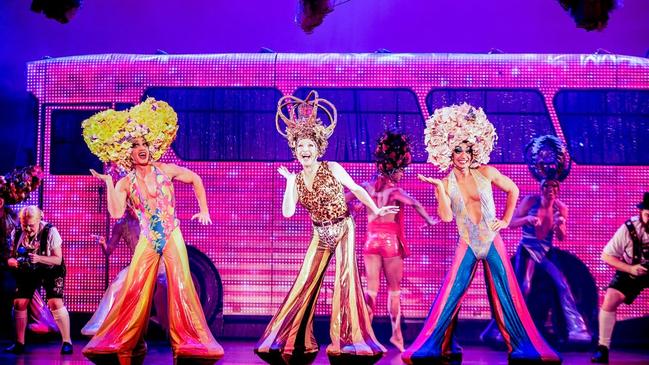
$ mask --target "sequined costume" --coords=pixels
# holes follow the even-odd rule
[[[372,221],[368,223],[367,230],[367,237],[364,249],[364,254],[371,254],[378,255],[384,258],[388,258],[400,256],[405,257],[409,254],[403,240],[402,229],[400,224],[396,222],[384,222]]]
[[[128,264],[125,268],[120,271],[107,288],[95,312],[91,318],[81,330],[81,333],[86,336],[94,336],[106,318],[110,309],[119,295],[123,287],[129,268]],[[124,216],[117,221],[113,227],[112,237],[107,241],[106,255],[110,255],[114,250],[120,241],[124,241],[127,245],[132,257],[138,243],[139,231],[139,223],[133,212],[128,210]],[[157,284],[154,292],[153,303],[156,313],[156,318],[151,319],[155,321],[166,331],[168,331],[168,326],[166,296],[166,273],[164,267],[164,262],[159,264],[157,279]]]
[[[210,364],[223,357],[223,350],[213,337],[207,324],[191,278],[186,249],[175,212],[175,201],[172,181],[154,165],[153,170],[156,180],[156,194],[154,206],[144,199],[136,180],[135,171],[131,171],[127,177],[130,181],[127,199],[130,206],[136,213],[140,222],[141,233],[126,278],[121,294],[111,308],[105,321],[84,349],[83,354],[95,363],[107,362],[129,364],[133,361],[140,361],[146,352],[144,334],[151,306],[153,292],[160,262],[164,262],[167,274],[170,338],[174,360],[195,360]]]
[[[590,342],[591,339],[582,316],[576,307],[575,300],[568,285],[565,277],[559,268],[546,256],[552,247],[552,243],[554,232],[551,228],[544,239],[538,238],[535,225],[525,224],[522,228],[523,233],[515,259],[514,268],[524,297],[527,298],[531,288],[531,283],[534,272],[537,267],[545,271],[550,277],[555,285],[565,319],[569,340],[575,339],[576,340],[582,339],[586,342]],[[540,197],[532,206],[528,212],[528,215],[537,216],[541,203]],[[553,209],[555,214],[559,211],[556,205]]]
[[[308,364],[314,360],[319,349],[313,333],[313,320],[315,307],[322,282],[330,260],[335,253],[336,259],[336,271],[330,328],[331,343],[327,348],[327,353],[332,363],[338,361],[366,363],[372,363],[378,360],[386,350],[375,338],[364,299],[357,267],[354,247],[355,227],[353,220],[348,213],[342,185],[332,174],[326,161],[321,162],[313,182],[312,190],[308,189],[300,173],[296,179],[299,201],[307,210],[313,222],[314,232],[304,262],[294,283],[283,303],[267,327],[262,337],[255,346],[255,352],[265,361],[272,364]]]
[[[461,302],[474,276],[479,261],[484,264],[484,273],[493,315],[502,333],[509,352],[510,361],[530,361],[560,363],[560,357],[547,344],[537,330],[529,314],[510,263],[502,240],[497,233],[489,229],[488,223],[496,218],[491,182],[477,170],[469,169],[470,173],[476,183],[481,203],[482,220],[476,224],[471,220],[453,171],[448,177],[448,190],[453,214],[456,220],[460,238],[452,265],[434,302],[422,329],[413,344],[403,353],[402,358],[407,364],[429,364],[436,361],[462,358],[453,345],[452,336]]]

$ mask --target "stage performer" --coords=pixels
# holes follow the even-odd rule
[[[645,192],[642,201],[636,205],[639,215],[630,218],[620,226],[614,235],[604,248],[601,259],[616,270],[615,274],[608,287],[599,312],[599,339],[597,349],[590,361],[597,363],[609,363],[609,350],[614,327],[616,322],[616,310],[622,303],[630,305],[643,290],[649,287],[649,192]]]
[[[14,276],[19,273],[11,272],[7,266],[8,260],[11,256],[16,229],[20,229],[20,224],[16,214],[10,205],[18,204],[29,198],[31,192],[35,191],[40,185],[42,181],[42,171],[39,166],[33,165],[20,169],[16,169],[4,176],[0,176],[0,241],[2,245],[0,268],[0,281],[2,285],[2,290],[0,294],[0,330],[9,333],[9,324],[13,327],[11,311],[13,306],[16,285]],[[58,326],[50,310],[44,301],[39,291],[35,289],[27,308],[27,330],[35,334],[42,335],[59,332]],[[20,348],[10,347],[13,351],[20,351]],[[24,314],[19,312],[19,316]]]
[[[556,289],[566,328],[557,332],[566,334],[568,343],[591,343],[592,337],[577,307],[569,285],[564,275],[551,259],[553,251],[553,238],[563,242],[567,236],[568,206],[558,198],[560,183],[568,176],[571,166],[571,159],[564,143],[555,136],[545,135],[534,139],[526,146],[525,153],[526,161],[533,176],[540,181],[541,193],[525,197],[516,210],[509,227],[514,228],[522,227],[523,234],[515,258],[514,268],[524,298],[528,298],[534,273],[537,268],[548,274]],[[493,320],[481,336],[485,341],[499,339],[496,325]],[[545,318],[537,319],[536,323],[543,323]]]
[[[140,235],[122,290],[96,334],[83,350],[83,354],[95,363],[114,362],[125,364],[143,361],[146,351],[144,337],[160,262],[164,261],[167,277],[169,331],[174,361],[212,363],[223,357],[223,350],[213,337],[207,324],[190,273],[185,245],[176,216],[173,179],[193,185],[200,209],[192,218],[203,224],[211,224],[203,183],[196,173],[176,165],[157,162],[174,140],[177,130],[177,115],[167,103],[150,98],[126,111],[109,110],[98,113],[82,123],[84,139],[91,151],[104,162],[113,162],[130,172],[114,185],[111,176],[90,171],[106,183],[109,212],[113,218],[122,218],[127,208],[134,210],[140,222]]]
[[[138,241],[140,233],[139,220],[135,214],[131,209],[127,209],[123,217],[114,224],[111,235],[107,244],[105,236],[92,236],[97,240],[106,256],[110,256],[120,241],[125,241],[132,256],[135,251]],[[128,272],[129,267],[128,265],[118,273],[105,292],[99,304],[97,309],[91,318],[81,330],[82,334],[88,336],[94,336],[101,325],[104,321],[110,309],[121,291]],[[158,269],[157,284],[154,290],[153,304],[156,314],[151,320],[157,323],[168,333],[166,279],[166,274],[164,268],[164,262],[161,262]]]
[[[313,316],[320,288],[329,262],[335,253],[336,259],[336,269],[330,328],[331,343],[326,349],[331,363],[347,363],[370,364],[376,362],[386,350],[374,336],[358,273],[354,247],[355,226],[347,208],[344,192],[345,186],[377,216],[396,214],[399,209],[395,206],[377,207],[365,190],[354,182],[345,170],[336,162],[318,160],[324,153],[337,121],[336,108],[327,100],[319,98],[317,92],[312,91],[304,101],[291,95],[279,99],[276,117],[276,127],[280,134],[287,139],[293,154],[303,168],[297,175],[281,165],[277,170],[287,180],[282,209],[283,215],[288,218],[294,215],[297,202],[306,208],[313,223],[313,236],[298,276],[280,308],[267,327],[262,337],[255,346],[255,352],[265,361],[272,364],[308,364],[314,360],[319,349],[313,334]],[[317,114],[321,110],[332,123],[325,127]],[[280,119],[287,124],[286,132],[282,131]],[[288,117],[282,110],[286,107],[289,113]]]
[[[14,275],[7,265],[13,249],[13,238],[15,230],[20,227],[17,215],[10,206],[18,204],[29,198],[30,193],[39,187],[42,179],[42,169],[38,166],[30,166],[20,169],[16,169],[4,176],[0,176],[0,332],[9,334],[14,325],[12,319],[12,313],[14,294],[16,285]],[[35,291],[28,305],[28,319],[27,330],[38,335],[59,332],[58,327],[49,309],[42,298],[40,292]]]
[[[478,263],[482,261],[492,311],[505,340],[509,354],[509,363],[561,363],[560,357],[542,338],[530,317],[504,246],[498,231],[507,227],[512,217],[518,196],[518,188],[509,178],[487,164],[497,136],[494,128],[481,108],[477,109],[465,103],[437,109],[426,123],[425,142],[429,157],[428,161],[444,171],[453,166],[450,174],[442,180],[420,175],[420,179],[433,185],[438,202],[438,214],[443,221],[450,222],[455,218],[460,238],[453,262],[420,333],[414,342],[401,356],[407,364],[428,364],[445,361],[459,363],[462,356],[460,351],[453,348],[452,336],[461,302],[473,278]],[[497,219],[492,189],[492,184],[507,193],[505,212],[502,219]]]
[[[25,332],[27,324],[27,308],[36,291],[42,286],[46,292],[48,305],[61,334],[62,340],[61,354],[73,354],[73,348],[70,335],[70,321],[68,312],[63,301],[66,273],[66,268],[62,252],[62,240],[56,228],[50,223],[44,221],[42,211],[36,206],[31,205],[20,209],[19,216],[21,229],[15,231],[11,256],[7,266],[15,270],[16,288],[14,303],[14,313],[16,336],[16,342],[5,351],[21,355],[25,350]]]

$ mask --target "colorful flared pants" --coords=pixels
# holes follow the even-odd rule
[[[317,232],[315,231],[298,276],[280,308],[267,327],[262,337],[255,346],[255,351],[263,360],[272,364],[307,364],[313,361],[319,349],[313,333],[313,321],[316,302],[326,270],[334,252],[320,242]],[[345,228],[335,250],[336,268],[330,327],[331,344],[327,348],[327,354],[333,363],[337,358],[358,363],[372,363],[378,360],[386,350],[374,336],[359,277],[354,246],[355,229],[351,217],[344,220]]]
[[[540,335],[533,322],[527,308],[501,238],[497,234],[484,260],[479,260],[467,243],[461,240],[458,245],[452,266],[437,296],[421,331],[414,342],[402,355],[402,360],[408,364],[432,364],[437,361],[448,360],[458,355],[453,352],[452,339],[455,323],[454,319],[457,315],[461,302],[474,276],[479,261],[483,262],[484,272],[492,314],[500,329],[509,352],[510,361],[524,360],[536,362],[560,363],[561,359]]]
[[[83,350],[83,354],[95,363],[116,362],[123,364],[139,363],[146,352],[146,346],[144,342],[144,334],[147,326],[159,264],[163,259],[166,270],[167,282],[169,331],[174,360],[182,359],[187,362],[193,360],[203,363],[216,361],[223,356],[223,350],[213,337],[206,322],[199,299],[192,282],[186,248],[180,229],[176,228],[170,235],[161,255],[155,252],[152,244],[146,240],[145,236],[141,235],[133,256],[121,294],[111,308],[105,320],[95,335]]]
[[[94,336],[105,320],[112,306],[120,295],[126,279],[129,270],[129,266],[121,270],[106,290],[96,310],[91,318],[81,330],[81,334],[88,336]],[[166,273],[164,267],[164,263],[161,263],[158,270],[157,283],[154,293],[153,304],[157,314],[152,320],[157,320],[158,324],[166,331],[168,331],[167,309],[166,278]]]

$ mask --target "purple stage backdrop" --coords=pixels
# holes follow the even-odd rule
[[[33,163],[35,158],[35,131],[32,125],[25,90],[26,80],[25,63],[47,57],[60,57],[84,54],[119,53],[153,54],[159,49],[172,54],[196,54],[258,52],[263,46],[282,53],[373,52],[381,48],[397,53],[449,52],[486,54],[493,48],[509,53],[591,54],[601,48],[616,54],[646,57],[649,46],[649,0],[624,0],[624,7],[612,11],[606,30],[588,32],[575,26],[575,22],[556,0],[503,0],[495,1],[473,0],[415,0],[347,1],[336,8],[312,34],[305,34],[294,22],[297,0],[212,1],[208,0],[179,1],[131,0],[112,0],[108,1],[84,1],[75,18],[65,25],[30,11],[29,1],[0,1],[0,155],[0,172],[5,173],[16,167]]]
[[[613,273],[599,258],[604,245],[627,218],[638,213],[634,207],[648,187],[649,175],[645,141],[649,130],[649,60],[641,58],[611,55],[524,54],[520,55],[414,54],[233,54],[166,56],[108,54],[62,58],[33,62],[28,65],[28,86],[38,124],[38,159],[46,173],[41,198],[46,218],[58,226],[65,243],[64,252],[68,268],[67,301],[70,310],[93,312],[105,288],[105,262],[99,246],[89,238],[91,234],[107,234],[111,222],[106,212],[105,192],[100,182],[88,175],[88,168],[102,168],[80,139],[80,122],[95,112],[110,107],[123,109],[149,96],[168,101],[179,112],[180,135],[163,160],[179,163],[202,175],[214,224],[206,227],[188,219],[198,210],[190,187],[176,184],[179,217],[186,241],[208,255],[219,271],[224,285],[224,313],[230,315],[272,315],[290,287],[303,258],[312,229],[303,208],[292,220],[283,219],[280,207],[285,180],[275,171],[281,164],[296,169],[284,140],[274,130],[274,110],[279,96],[292,93],[302,96],[313,87],[339,108],[339,123],[325,158],[342,162],[358,183],[373,176],[372,153],[376,139],[385,128],[407,132],[414,138],[415,162],[408,170],[402,185],[433,214],[437,209],[432,189],[414,178],[419,173],[442,178],[443,174],[424,162],[423,133],[424,121],[434,108],[465,101],[484,108],[500,136],[491,162],[520,186],[522,196],[539,191],[522,159],[523,147],[532,137],[552,133],[565,140],[576,163],[559,194],[570,208],[568,241],[557,245],[579,257],[595,279],[600,298]],[[447,271],[455,249],[457,233],[454,223],[441,223],[431,228],[420,228],[424,222],[411,210],[406,210],[406,235],[413,254],[406,260],[402,310],[407,318],[425,317]],[[460,317],[484,319],[491,317],[481,268],[465,299]],[[649,297],[645,291],[633,307],[623,306],[618,312],[619,320],[648,313]],[[328,314],[333,287],[333,271],[327,273],[316,313]],[[131,259],[125,247],[120,247],[109,259],[111,278]],[[365,213],[356,217],[359,266],[366,225]],[[501,232],[509,251],[513,254],[521,234],[520,229]],[[502,213],[504,194],[496,194],[497,208]],[[385,304],[379,305],[378,315],[385,315]],[[378,302],[386,303],[384,286]]]

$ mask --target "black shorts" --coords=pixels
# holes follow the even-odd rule
[[[16,291],[15,298],[26,299],[30,299],[34,296],[34,291],[38,289],[42,286],[45,290],[47,299],[63,298],[63,294],[65,281],[66,271],[65,265],[63,263],[60,265],[56,265],[52,267],[37,267],[36,269],[28,271],[19,270],[15,272],[16,286]]]
[[[624,272],[616,271],[615,275],[610,283],[608,287],[618,290],[625,295],[625,304],[631,304],[644,289],[649,287],[649,275],[647,275],[636,277]]]

